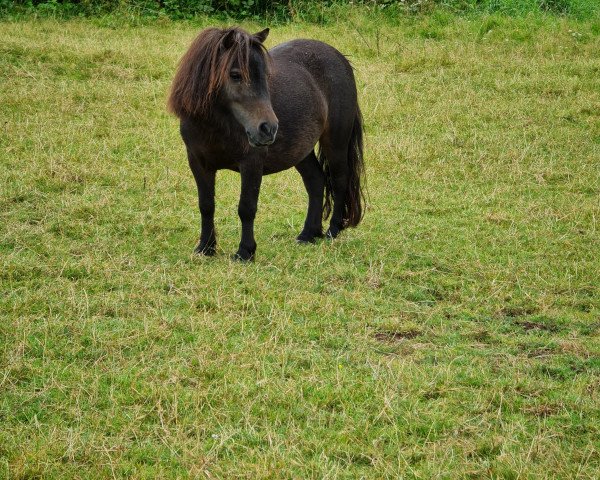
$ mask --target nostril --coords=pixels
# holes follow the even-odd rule
[[[271,134],[271,129],[268,123],[267,122],[263,122],[259,127],[260,132],[266,135],[270,136]]]

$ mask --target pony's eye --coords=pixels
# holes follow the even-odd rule
[[[238,82],[239,82],[242,80],[242,76],[240,72],[236,70],[234,70],[230,72],[230,77],[233,81]]]

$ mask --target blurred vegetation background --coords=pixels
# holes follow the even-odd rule
[[[190,19],[198,16],[215,15],[232,18],[268,19],[272,21],[283,21],[298,20],[322,23],[336,17],[340,10],[357,7],[375,10],[391,17],[399,15],[429,13],[434,10],[443,9],[462,14],[475,13],[500,13],[517,16],[539,13],[551,13],[582,18],[600,18],[600,2],[596,0],[354,0],[326,0],[322,1],[308,0],[78,0],[0,0],[0,17],[39,16],[57,16],[62,17],[102,15],[117,13],[124,13],[147,17],[159,17],[164,16],[174,19]]]

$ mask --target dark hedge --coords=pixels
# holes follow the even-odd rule
[[[328,9],[339,7],[344,8],[351,4],[360,4],[366,8],[393,13],[426,13],[437,8],[443,8],[459,13],[477,11],[490,13],[499,12],[510,14],[525,14],[533,12],[549,12],[561,14],[573,14],[586,17],[598,15],[600,11],[600,0],[353,0],[327,0],[323,1],[305,0],[78,0],[0,0],[0,14],[30,14],[64,16],[82,15],[89,16],[123,12],[152,17],[164,15],[174,19],[189,18],[200,15],[217,14],[237,18],[262,18],[267,17],[284,20],[299,17],[305,20],[317,19],[324,16]]]

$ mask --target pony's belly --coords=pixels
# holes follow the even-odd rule
[[[272,146],[269,149],[263,165],[263,174],[267,175],[279,172],[293,167],[307,157],[314,148],[314,143],[309,143],[302,145],[297,145],[293,147],[285,148],[277,147],[277,142]]]
[[[296,110],[299,114],[292,119],[279,108],[275,111],[280,119],[280,128],[274,144],[269,147],[264,162],[264,174],[276,173],[294,167],[308,156],[314,149],[325,128],[324,111],[312,111],[308,108],[303,111]]]

